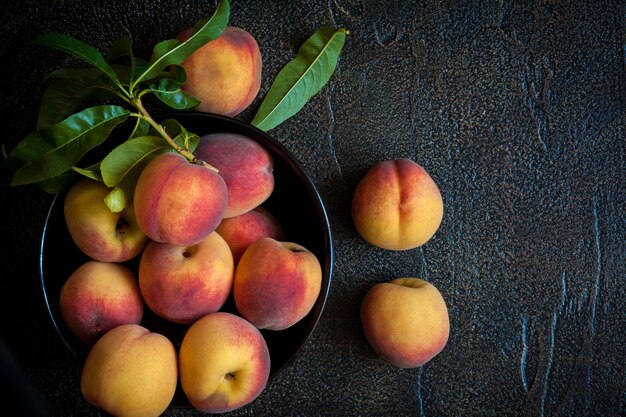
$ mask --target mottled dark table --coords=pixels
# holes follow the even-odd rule
[[[251,31],[261,46],[264,62],[262,96],[277,73],[309,35],[323,24],[347,28],[351,32],[333,80],[296,116],[271,132],[300,160],[321,192],[331,221],[336,255],[332,287],[324,314],[314,334],[292,365],[273,379],[259,399],[234,415],[372,415],[487,416],[522,415],[575,416],[623,416],[625,392],[625,143],[625,3],[620,1],[404,2],[341,0],[317,1],[233,1],[231,23]],[[115,36],[129,34],[139,49],[147,52],[156,41],[171,37],[214,10],[213,1],[20,1],[4,3],[0,36],[2,142],[9,150],[34,127],[45,74],[67,62],[64,56],[28,43],[35,35],[59,30],[105,49]],[[0,204],[2,337],[29,381],[57,416],[104,415],[83,401],[79,387],[80,367],[57,337],[46,314],[38,282],[39,239],[51,197],[31,187],[11,188],[3,171]],[[405,252],[390,252],[367,245],[357,234],[350,219],[351,194],[361,176],[377,161],[408,156],[425,167],[440,187],[446,207],[443,222],[436,236],[422,248]],[[420,276],[437,285],[449,306],[451,337],[443,353],[420,369],[398,370],[379,360],[364,340],[359,321],[359,303],[371,284],[400,276]],[[199,415],[190,409],[167,411],[168,416]],[[260,102],[238,117],[249,122]]]

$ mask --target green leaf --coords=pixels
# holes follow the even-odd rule
[[[91,67],[87,68],[61,68],[53,71],[46,76],[45,79],[64,78],[69,78],[85,80],[95,80],[99,78],[103,73],[99,68]]]
[[[315,32],[300,48],[296,57],[291,61],[279,72],[251,123],[262,130],[270,130],[294,115],[305,105],[307,101],[321,89],[329,80],[335,69],[348,32],[344,29],[336,29],[328,27],[324,27]]]
[[[37,129],[39,130],[47,128],[63,120],[75,112],[78,107],[89,95],[93,94],[98,85],[96,81],[89,81],[78,78],[74,79],[68,78],[61,78],[50,84],[42,96],[37,124]]]
[[[171,65],[180,65],[190,55],[196,50],[208,42],[217,38],[227,26],[230,14],[230,5],[228,0],[221,0],[213,16],[209,20],[198,22],[195,26],[195,31],[193,35],[184,42],[174,39],[166,40],[155,45],[148,68],[131,84],[132,91],[139,82],[155,78],[166,68]]]
[[[118,74],[122,80],[122,82],[129,84],[133,82],[137,76],[145,71],[148,65],[148,62],[138,57],[135,57],[132,47],[132,43],[130,37],[126,36],[123,36],[114,41],[107,53],[107,61],[111,63],[127,56],[130,63],[130,68],[126,67],[127,72],[122,74],[114,64],[112,67]]]
[[[199,136],[186,130],[176,119],[167,119],[161,124],[178,145],[192,152],[193,152],[199,143]]]
[[[189,94],[181,90],[180,85],[178,82],[168,78],[162,78],[155,83],[150,85],[147,90],[152,93],[165,104],[170,107],[177,110],[181,110],[193,108],[199,104],[199,100],[196,99]]]
[[[130,139],[143,136],[148,136],[151,127],[147,120],[143,118],[139,117],[136,121],[135,125],[131,134],[129,138]]]
[[[102,176],[100,170],[100,162],[86,168],[73,167],[72,170],[73,171],[86,177],[94,180],[102,182],[103,181]]]
[[[124,35],[114,41],[111,46],[107,52],[106,57],[106,61],[110,63],[119,60],[120,58],[127,57],[129,58],[131,62],[132,67],[134,59],[134,54],[132,50],[132,45],[130,37],[126,35]]]
[[[38,182],[57,176],[69,170],[90,150],[104,142],[114,127],[125,120],[131,112],[119,106],[105,105],[85,109],[73,115],[49,128],[32,132],[13,149],[9,156],[10,166],[15,171],[11,185],[15,186]]]
[[[120,211],[132,202],[132,198],[137,180],[143,169],[149,161],[161,153],[174,150],[162,137],[150,136],[145,136],[130,139],[113,149],[102,161],[100,167],[103,181],[108,187],[116,187],[111,193],[107,204],[112,211]],[[122,192],[123,199],[120,194]]]
[[[35,183],[35,185],[44,191],[48,193],[53,194],[60,193],[74,183],[77,179],[79,175],[75,172],[71,171],[68,171],[62,174],[39,182]]]
[[[63,120],[75,112],[79,105],[86,99],[91,96],[110,101],[121,99],[114,91],[115,87],[109,79],[105,77],[100,69],[92,67],[90,68],[63,68],[52,72],[45,78],[54,80],[48,87],[42,97],[37,125],[37,130],[47,128]],[[130,68],[119,65],[111,66],[120,74],[130,74]]]
[[[39,36],[34,39],[35,43],[45,46],[50,47],[69,54],[99,69],[119,86],[119,78],[115,71],[111,68],[102,55],[97,49],[81,41],[70,36],[58,33],[53,33],[45,35]]]

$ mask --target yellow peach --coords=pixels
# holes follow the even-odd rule
[[[202,317],[189,328],[182,341],[179,354],[180,380],[182,388],[192,406],[205,413],[224,413],[246,405],[258,397],[268,382],[270,370],[270,354],[266,343],[259,330],[242,318],[233,314],[224,312],[215,312]]]
[[[117,417],[155,417],[163,413],[172,401],[177,385],[178,377],[177,356],[175,348],[168,338],[158,333],[152,333],[142,326],[134,324],[127,324],[115,328],[104,334],[91,349],[84,364],[81,377],[81,388],[84,398],[91,404]]]
[[[137,324],[141,322],[144,311],[144,305],[135,274],[132,270],[122,264],[98,262],[93,260],[85,263],[75,270],[64,284],[60,294],[60,310],[64,321],[75,335],[87,344],[92,344],[107,331],[122,324],[132,323]]]
[[[202,136],[195,152],[197,156],[218,169],[227,186],[228,192],[228,201],[226,210],[223,218],[228,218],[243,214],[258,206],[270,197],[274,189],[273,158],[270,152],[257,142],[243,135],[230,133],[217,133]]]
[[[197,111],[216,113],[231,116],[235,116],[247,108],[258,94],[261,82],[262,57],[256,40],[247,32],[240,28],[228,26],[217,39],[209,42],[190,55],[182,64],[186,71],[187,79],[182,88],[201,102],[196,108]],[[188,29],[179,35],[179,39],[183,41],[189,38],[193,34],[193,29]]]
[[[120,212],[114,214],[106,205],[104,199],[111,190],[103,183],[88,179],[84,179],[71,186],[64,199],[64,215],[68,230],[73,240],[82,252],[93,259],[104,262],[122,262],[132,259],[142,251],[148,240],[137,224],[135,213],[132,205]]]
[[[230,248],[236,265],[248,246],[262,237],[270,237],[277,240],[282,240],[284,237],[284,233],[277,219],[266,209],[262,207],[258,207],[248,212],[235,217],[223,219],[221,223],[217,226],[216,232],[222,236]]]
[[[419,164],[407,159],[381,162],[372,167],[361,180],[355,190],[352,203],[352,219],[357,230],[364,239],[373,245],[389,250],[407,250],[421,246],[431,239],[440,226],[443,215],[443,202],[439,189],[428,173]]]
[[[232,289],[234,270],[232,254],[227,244],[219,234],[214,232],[196,245],[185,247],[166,243],[150,242],[142,254],[139,269],[139,287],[148,307],[158,315],[173,322],[182,323],[189,323],[209,313],[217,311],[224,305]]]
[[[227,205],[227,188],[221,176],[214,171],[201,165],[189,163],[184,157],[174,152],[168,152],[158,156],[148,163],[139,177],[134,194],[135,213],[138,225],[149,238],[158,242],[165,242],[183,246],[190,246],[199,242],[213,232],[221,220]]]
[[[233,294],[236,307],[239,313],[259,329],[282,330],[292,326],[304,318],[311,310],[320,294],[322,275],[320,263],[314,254],[302,246],[292,242],[281,242],[267,237],[256,240],[246,249],[236,268],[233,289]]]
[[[388,363],[403,368],[413,368],[423,365],[442,351],[448,340],[450,328],[448,312],[444,299],[435,286],[423,280],[415,278],[398,278],[390,282],[376,284],[369,289],[361,303],[361,318],[363,330],[367,340],[377,354]]]

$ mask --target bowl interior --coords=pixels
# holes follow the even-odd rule
[[[290,328],[280,331],[261,331],[268,345],[272,361],[270,378],[274,376],[294,359],[313,331],[320,317],[330,288],[333,258],[333,252],[330,228],[323,203],[314,185],[297,161],[282,145],[263,132],[250,125],[235,119],[217,115],[190,112],[171,114],[188,130],[201,136],[210,133],[226,132],[242,134],[258,142],[271,152],[274,159],[275,188],[269,199],[262,205],[274,215],[283,227],[287,240],[301,244],[316,255],[322,267],[322,287],[321,292],[311,312],[302,320]],[[40,276],[44,298],[51,320],[61,339],[75,357],[82,363],[90,348],[73,335],[62,319],[59,307],[60,291],[65,281],[73,271],[89,259],[74,244],[66,228],[63,212],[63,194],[58,194],[53,201],[46,220],[42,237],[40,257]],[[178,348],[188,326],[172,323],[157,316],[146,307],[142,324],[150,330],[167,335]],[[188,402],[179,389],[171,406],[187,406]],[[236,312],[232,299],[227,302],[222,311]],[[126,263],[137,272],[139,257]]]

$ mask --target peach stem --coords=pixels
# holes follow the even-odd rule
[[[171,137],[163,127],[155,121],[143,105],[139,96],[133,102],[143,118],[167,141],[174,150],[186,158],[191,163],[202,165],[218,173],[218,169],[206,162],[198,158],[190,151],[179,146]]]

